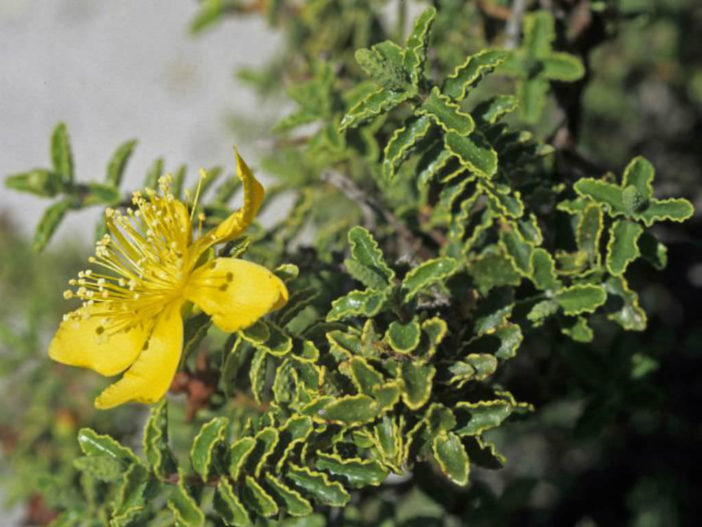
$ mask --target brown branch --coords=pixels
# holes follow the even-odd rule
[[[526,0],[514,0],[510,12],[509,18],[506,25],[505,30],[506,37],[505,46],[508,49],[514,49],[519,47],[522,22],[522,19],[526,9]]]
[[[375,225],[374,214],[383,218],[396,232],[400,241],[400,257],[414,255],[426,258],[432,257],[431,253],[424,245],[421,239],[414,235],[405,224],[375,198],[360,188],[355,182],[338,172],[327,172],[322,175],[322,181],[331,184],[360,206],[364,217],[364,223],[371,231]]]

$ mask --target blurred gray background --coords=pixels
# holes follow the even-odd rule
[[[164,156],[169,170],[186,161],[192,170],[201,166],[232,165],[231,148],[235,139],[227,123],[228,114],[250,115],[258,111],[253,93],[235,81],[234,72],[239,67],[257,64],[271,55],[278,41],[258,17],[226,22],[227,26],[193,39],[188,33],[189,23],[198,6],[194,0],[0,0],[0,176],[4,177],[33,167],[49,167],[49,136],[56,122],[65,121],[70,131],[78,179],[102,178],[108,158],[120,142],[136,137],[140,142],[129,165],[124,188],[137,187],[154,158]],[[0,188],[0,213],[8,213],[24,234],[31,234],[48,201]],[[52,242],[53,246],[67,239],[91,239],[95,218],[101,212],[97,209],[70,215]],[[0,527],[19,526],[21,510],[3,512],[0,505]]]
[[[188,163],[192,174],[199,166],[232,165],[231,149],[235,139],[227,123],[227,115],[251,115],[258,111],[253,93],[235,79],[234,73],[239,67],[256,65],[271,55],[278,41],[258,16],[240,18],[196,38],[188,34],[189,22],[199,6],[194,0],[0,0],[0,175],[4,176],[32,168],[49,166],[49,136],[56,122],[65,121],[71,134],[77,179],[102,178],[110,155],[126,139],[136,138],[140,141],[128,168],[124,189],[137,187],[154,158],[164,156],[167,170],[175,170],[180,163]],[[0,209],[9,213],[24,233],[31,233],[48,201],[0,188]],[[89,240],[99,209],[71,214],[51,243],[55,245],[68,237]]]

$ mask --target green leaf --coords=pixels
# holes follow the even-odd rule
[[[550,88],[548,81],[537,77],[532,79],[525,79],[520,82],[517,87],[517,97],[522,118],[529,124],[536,124],[541,116],[546,103],[548,92]]]
[[[363,394],[345,396],[335,399],[318,412],[318,416],[327,421],[336,422],[348,425],[369,422],[373,420],[378,416],[380,409],[378,402],[369,396]]]
[[[309,112],[305,110],[301,110],[288,115],[279,120],[273,127],[272,130],[275,133],[281,133],[286,132],[308,123],[316,121],[321,117],[318,114]]]
[[[356,280],[360,282],[368,288],[375,291],[381,291],[387,288],[388,286],[386,279],[371,268],[367,267],[356,260],[350,259],[344,259],[344,266],[349,274]]]
[[[354,316],[360,316],[371,317],[378,313],[383,307],[385,303],[385,297],[384,293],[371,290],[365,291],[352,291],[346,295],[337,299],[332,302],[332,308],[327,315],[327,321],[335,321]]]
[[[369,364],[365,358],[355,356],[339,365],[339,371],[348,377],[353,383],[360,393],[368,395],[372,395],[374,389],[385,381],[383,376],[374,368]]]
[[[558,287],[560,283],[555,274],[555,263],[549,252],[542,248],[536,248],[531,252],[530,263],[532,271],[532,279],[537,288],[542,290],[546,290]]]
[[[463,486],[468,483],[469,473],[469,461],[468,456],[458,436],[452,432],[448,432],[435,436],[432,442],[432,450],[442,472],[449,479],[459,485]]]
[[[585,70],[583,63],[578,57],[564,52],[557,52],[543,58],[541,62],[541,68],[540,75],[547,79],[552,80],[566,82],[573,82],[578,80],[584,76]]]
[[[533,323],[534,327],[540,327],[546,319],[556,314],[559,308],[559,304],[552,300],[544,300],[534,304],[527,315],[527,319]]]
[[[263,399],[266,382],[267,369],[268,363],[268,353],[261,349],[257,349],[252,360],[249,372],[252,393],[256,401],[260,403]]]
[[[492,177],[497,171],[497,166],[498,160],[496,152],[480,133],[476,131],[467,137],[462,136],[454,132],[450,132],[446,133],[444,138],[446,147],[450,152],[458,158],[462,165],[472,172],[481,177],[488,178]]]
[[[106,173],[106,183],[111,186],[117,188],[120,186],[128,162],[137,144],[137,140],[131,140],[120,145],[109,160]]]
[[[516,110],[518,106],[517,98],[512,95],[497,95],[477,105],[474,109],[472,113],[479,122],[485,124],[494,124],[503,116]]]
[[[395,352],[403,354],[409,354],[419,345],[421,334],[420,325],[415,319],[406,324],[402,324],[396,321],[391,322],[386,333],[386,341]]]
[[[431,394],[433,381],[436,371],[433,365],[422,364],[421,362],[410,362],[404,361],[401,365],[400,377],[404,385],[405,390],[402,394],[402,399],[406,406],[412,410],[417,410],[427,403]]]
[[[646,200],[653,198],[653,189],[652,184],[655,174],[655,170],[652,164],[644,158],[639,156],[631,160],[624,171],[622,184],[622,188],[633,187]]]
[[[382,167],[385,177],[392,179],[398,166],[406,159],[411,152],[412,148],[428,133],[431,127],[431,120],[426,116],[421,116],[416,118],[411,118],[401,127],[395,130],[384,150],[384,158]]]
[[[388,91],[382,88],[365,97],[350,109],[348,111],[341,120],[339,127],[341,133],[347,128],[357,126],[364,121],[380,114],[388,112],[409,98],[412,94],[402,91]]]
[[[499,399],[493,400],[480,401],[473,403],[461,401],[456,404],[456,415],[458,416],[459,426],[455,429],[455,433],[461,436],[471,436],[480,435],[484,432],[493,428],[497,428],[512,414],[514,407],[509,401]]]
[[[213,499],[213,507],[227,526],[228,525],[239,527],[246,527],[251,525],[249,516],[245,508],[236,495],[231,484],[226,478],[222,478],[218,483]]]
[[[276,448],[279,442],[279,433],[276,428],[271,427],[267,427],[260,430],[254,437],[256,441],[255,447],[248,457],[247,464],[248,469],[246,472],[253,475],[255,478],[259,478],[265,464]]]
[[[313,471],[306,467],[300,467],[290,463],[286,476],[293,484],[313,497],[320,503],[335,507],[342,507],[346,505],[351,498],[340,483],[330,481],[327,475],[323,473]]]
[[[445,149],[443,142],[437,142],[423,154],[418,163],[416,168],[417,180],[417,184],[420,188],[428,184],[439,171],[446,166],[453,157],[452,153]]]
[[[552,14],[547,10],[540,10],[525,15],[523,24],[524,36],[523,46],[530,57],[543,59],[551,54],[551,44],[555,38],[554,20]]]
[[[255,479],[250,476],[246,476],[245,482],[242,491],[242,498],[247,505],[258,514],[264,517],[270,517],[278,513],[279,509],[277,504],[273,498],[269,495]]]
[[[84,456],[73,460],[73,466],[80,471],[89,474],[93,477],[101,481],[109,482],[118,480],[122,476],[125,467],[121,461],[109,456]]]
[[[624,204],[621,188],[613,184],[591,178],[582,178],[574,184],[575,191],[581,196],[589,198],[602,205],[613,215],[627,213],[627,209]]]
[[[601,208],[596,204],[589,204],[580,215],[579,222],[576,231],[576,239],[578,250],[587,254],[590,262],[597,262],[600,258],[600,239],[603,228],[603,217]]]
[[[587,312],[591,313],[604,304],[606,299],[606,293],[603,287],[595,285],[576,285],[561,290],[556,294],[554,298],[564,311],[565,315],[575,315]]]
[[[410,79],[407,71],[404,65],[404,49],[389,40],[373,45],[370,49],[357,49],[355,53],[355,58],[362,70],[378,84],[389,90],[405,90],[409,88]]]
[[[404,278],[401,286],[405,294],[404,300],[407,302],[427,288],[435,284],[443,281],[458,271],[460,264],[456,259],[445,257],[432,259],[424,262],[407,273]]]
[[[605,288],[609,296],[605,309],[608,313],[608,318],[616,322],[624,329],[630,331],[643,331],[647,325],[647,319],[646,312],[640,307],[637,293],[631,290],[623,276],[614,276],[607,279],[605,283]]]
[[[30,171],[18,174],[8,176],[5,180],[6,187],[17,191],[31,193],[41,197],[54,197],[59,193],[63,186],[60,174],[44,169],[35,169]]]
[[[500,242],[504,249],[506,254],[513,264],[516,271],[526,277],[530,277],[532,273],[531,262],[531,257],[533,246],[524,239],[514,223],[508,223],[500,231]]]
[[[158,186],[158,182],[159,178],[163,175],[164,171],[164,160],[161,158],[157,158],[153,163],[146,173],[143,185],[146,188],[151,188],[156,189]]]
[[[233,481],[236,481],[242,474],[242,469],[245,465],[249,457],[256,447],[256,440],[252,437],[243,437],[233,442],[230,448],[229,455],[230,462],[229,467],[229,473]]]
[[[307,516],[313,512],[313,508],[309,501],[302,496],[299,492],[289,487],[280,480],[269,473],[265,474],[265,482],[273,495],[278,498],[278,502],[285,510],[289,514],[293,516]]]
[[[122,481],[117,491],[117,495],[114,502],[113,517],[113,521],[123,515],[126,519],[132,515],[135,509],[139,510],[143,509],[150,480],[149,472],[140,464],[132,464],[122,477]]]
[[[176,472],[177,465],[175,458],[168,445],[168,425],[167,402],[165,398],[162,401],[151,408],[150,416],[144,428],[143,445],[145,455],[152,470],[159,478],[164,479],[171,474]]]
[[[453,99],[461,100],[464,99],[469,88],[481,79],[481,77],[490,73],[505,61],[509,53],[502,50],[483,50],[476,54],[469,56],[463,64],[457,67],[454,71],[445,81],[441,90],[444,94]]]
[[[140,463],[140,459],[136,456],[132,450],[122,445],[116,440],[108,435],[101,435],[89,428],[81,428],[78,433],[77,439],[82,452],[87,456],[106,456],[125,464]]]
[[[416,88],[424,76],[424,68],[426,60],[426,50],[428,45],[430,30],[436,15],[436,9],[433,7],[428,7],[416,18],[412,32],[407,39],[404,54],[404,68],[409,72],[412,83]]]
[[[368,230],[359,226],[355,226],[348,232],[348,240],[351,246],[351,254],[354,259],[365,266],[371,269],[382,277],[388,285],[394,278],[395,274],[393,270],[389,268],[384,259],[382,251],[379,247],[377,242]]]
[[[467,382],[475,380],[477,381],[484,380],[490,376],[496,371],[498,363],[497,358],[491,354],[483,353],[471,353],[465,357],[465,361],[455,361],[449,366],[448,370],[451,376],[447,383],[460,391]],[[478,346],[491,337],[484,337],[477,341]]]
[[[442,94],[436,86],[435,86],[420,108],[416,112],[417,115],[427,116],[438,125],[446,132],[455,132],[462,136],[468,135],[474,130],[475,126],[473,119],[469,114],[462,112],[457,104],[452,102],[448,96]]]
[[[638,245],[638,239],[645,230],[639,224],[628,220],[616,220],[610,229],[610,235],[607,247],[607,268],[610,273],[614,275],[620,275],[624,273],[628,265],[640,256]]]
[[[181,481],[174,489],[171,494],[167,504],[174,516],[176,524],[191,527],[204,527],[205,523],[205,516],[202,510],[198,506],[196,502],[185,487],[183,483],[183,478],[181,475]]]
[[[645,210],[636,215],[637,218],[643,221],[645,225],[650,227],[655,222],[666,220],[677,222],[682,222],[688,219],[693,215],[694,211],[692,204],[687,200],[681,198],[677,199],[669,198],[671,199],[659,200],[653,199]]]
[[[487,295],[493,287],[507,285],[518,286],[521,282],[522,278],[515,270],[510,260],[498,246],[494,245],[487,248],[467,266],[467,270],[475,282],[478,289],[482,295]]]
[[[193,468],[203,481],[207,482],[210,478],[218,448],[226,441],[228,432],[229,420],[225,417],[216,417],[203,425],[194,440],[190,453],[190,457]]]
[[[659,241],[651,234],[645,231],[639,238],[638,245],[641,256],[653,266],[656,270],[663,270],[667,264],[667,247]]]
[[[589,326],[585,317],[577,317],[569,326],[568,322],[564,323],[562,329],[561,328],[562,333],[568,336],[576,342],[580,342],[587,343],[592,341],[594,337],[594,332]]]
[[[40,252],[45,248],[48,243],[68,211],[71,207],[69,201],[60,201],[48,207],[45,211],[36,229],[32,246],[35,251]]]
[[[94,182],[90,182],[88,185],[88,192],[83,199],[83,205],[88,206],[97,204],[101,204],[115,206],[121,202],[122,197],[118,189],[110,185]]]
[[[335,477],[339,477],[344,478],[349,486],[356,488],[362,488],[370,485],[377,486],[381,484],[390,472],[377,461],[373,460],[366,460],[358,458],[348,459],[343,459],[337,455],[318,452],[315,464],[315,468],[326,471]]]
[[[60,123],[53,129],[51,140],[51,156],[53,171],[59,175],[63,183],[67,184],[73,182],[74,178],[74,173],[73,158],[67,128],[64,123]]]

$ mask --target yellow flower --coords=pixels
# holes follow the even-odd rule
[[[215,244],[236,238],[254,219],[264,195],[263,188],[237,153],[237,174],[244,186],[244,206],[209,232],[193,240],[192,219],[198,196],[194,200],[192,211],[169,192],[170,176],[159,180],[159,192],[147,189],[145,197],[136,192],[133,198],[134,210],[128,208],[125,215],[109,208],[106,212],[107,235],[97,244],[95,257],[88,259],[97,269],[84,271],[68,283],[75,289],[64,292],[66,298],[77,297],[83,301],[82,307],[66,315],[49,347],[49,356],[58,362],[91,369],[105,376],[113,376],[127,369],[122,378],[103,391],[95,401],[96,408],[107,409],[129,401],[153,404],[167,392],[179,364],[182,347],[183,331],[181,308],[189,301],[210,315],[215,326],[224,331],[233,332],[248,326],[267,313],[283,306],[289,297],[282,281],[264,267],[241,259],[221,258],[208,259],[205,253]]]

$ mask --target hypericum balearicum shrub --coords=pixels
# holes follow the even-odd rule
[[[472,466],[499,469],[507,463],[491,438],[511,419],[529,420],[535,406],[509,392],[510,358],[531,353],[524,338],[591,343],[597,330],[644,331],[648,319],[628,278],[633,262],[642,258],[658,270],[666,266],[666,249],[651,228],[658,221],[684,221],[694,212],[688,200],[655,198],[652,165],[642,157],[634,158],[619,175],[566,169],[554,162],[555,148],[522,126],[542,119],[552,82],[579,81],[585,66],[576,56],[555,49],[555,25],[548,10],[525,15],[521,45],[487,47],[470,54],[449,37],[466,18],[462,9],[451,5],[423,10],[406,38],[389,39],[372,2],[304,2],[290,6],[271,1],[267,6],[305,45],[304,60],[286,63],[290,95],[299,107],[276,125],[277,145],[262,163],[281,180],[263,202],[263,190],[239,156],[236,170],[244,188],[244,207],[233,214],[228,204],[240,183],[228,177],[208,196],[220,170],[207,171],[183,202],[184,168],[164,177],[160,160],[147,173],[145,194],[135,194],[133,213],[118,188],[134,142],[122,144],[109,163],[106,182],[75,183],[66,127],[59,125],[52,138],[52,168],[12,176],[8,186],[61,200],[48,209],[37,230],[36,247],[43,248],[67,211],[94,204],[109,205],[94,262],[106,270],[82,272],[72,284],[84,304],[64,321],[49,349],[54,359],[112,376],[129,367],[123,378],[97,398],[97,407],[108,408],[131,400],[154,404],[143,428],[143,455],[135,454],[133,432],[112,437],[96,426],[77,431],[82,454],[69,466],[72,491],[52,496],[51,506],[62,513],[55,525],[79,525],[99,519],[112,525],[324,525],[327,521],[374,525],[393,522],[420,487],[447,485],[447,496],[470,483]],[[252,221],[282,191],[295,195],[292,207],[264,229]],[[197,29],[240,7],[238,3],[206,2]],[[59,477],[49,472],[45,489],[56,488]],[[444,31],[429,46],[433,23]],[[406,479],[402,485],[392,485],[390,474]],[[332,47],[318,57],[319,41]],[[470,511],[453,516],[471,522]],[[446,65],[459,50],[460,61]],[[225,243],[216,255],[211,246]]]

